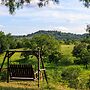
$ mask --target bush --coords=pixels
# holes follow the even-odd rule
[[[62,75],[62,80],[63,80],[67,82],[68,82],[69,86],[72,88],[77,88],[78,86],[78,78],[81,71],[81,68],[76,66],[71,66],[69,67],[68,67],[62,70],[61,77]]]
[[[2,81],[6,81],[7,77],[7,73],[6,69],[5,69],[1,71],[0,74],[0,80]]]
[[[60,64],[62,65],[69,66],[67,65],[72,65],[73,63],[72,59],[67,56],[63,56],[65,57],[62,57],[61,61],[60,59]]]
[[[83,71],[78,78],[79,82],[78,84],[78,88],[81,90],[90,90],[90,71],[88,69],[87,71]]]
[[[74,61],[74,64],[78,65],[82,64],[82,62],[80,58],[76,58]]]

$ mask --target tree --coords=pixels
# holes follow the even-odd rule
[[[82,64],[86,66],[86,69],[89,67],[87,66],[90,62],[90,51],[86,50],[88,49],[84,49],[82,50],[80,55],[82,56],[80,56],[82,63]]]
[[[50,56],[49,54],[49,60],[50,64],[52,61],[54,64],[58,66],[59,61],[61,60],[62,56],[60,52],[53,52],[53,54],[52,52]]]
[[[86,70],[87,68],[87,66],[90,62],[90,50],[86,44],[84,43],[80,43],[82,44],[79,44],[75,46],[74,47],[72,54],[73,52],[73,56],[78,57],[76,58],[80,58],[81,59],[77,62],[80,64],[82,64],[86,66]]]
[[[11,14],[13,14],[13,11],[14,13],[17,8],[22,8],[24,4],[25,3],[29,3],[29,5],[32,0],[1,0],[3,5],[7,6],[8,7]],[[50,0],[37,0],[40,1],[36,4],[40,7],[42,7],[47,5],[47,3],[48,5]],[[85,7],[89,7],[90,5],[90,0],[80,0],[78,1],[82,1],[85,6]],[[59,0],[51,0],[57,4],[59,3]]]
[[[6,35],[6,38],[8,43],[9,49],[15,49],[17,44],[15,38],[10,34],[12,33],[10,33]]]
[[[42,34],[37,35],[34,36],[30,39],[24,39],[24,47],[28,49],[28,48],[32,50],[38,50],[39,47],[40,51],[44,52],[43,53],[43,57],[48,59],[49,56],[54,54],[54,57],[57,57],[55,56],[56,54],[59,55],[60,51],[60,46],[58,40],[56,40],[53,36]]]
[[[79,44],[74,46],[74,48],[72,52],[73,56],[78,57],[82,56],[80,55],[83,49],[86,49],[87,47],[86,43],[81,43]]]
[[[1,53],[8,49],[9,48],[6,36],[5,36],[4,32],[0,31],[0,53]]]

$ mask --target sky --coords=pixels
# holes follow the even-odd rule
[[[84,7],[83,3],[78,0],[60,0],[60,3],[57,5],[51,1],[49,3],[46,7],[39,8],[37,5],[38,0],[33,0],[33,2],[29,5],[25,5],[24,4],[23,9],[17,9],[14,15],[10,15],[8,11],[8,8],[4,6],[0,5],[0,30],[4,32],[5,32],[5,34],[11,33],[13,35],[25,35],[33,33],[39,30],[55,30],[63,32],[78,34],[81,34],[86,33],[86,25],[89,24],[90,24],[90,8],[88,8]]]

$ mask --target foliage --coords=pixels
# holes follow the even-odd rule
[[[87,66],[90,62],[90,51],[86,50],[88,49],[83,49],[81,52],[81,57],[82,65],[83,63],[86,67],[87,70]]]
[[[79,44],[74,46],[74,48],[72,52],[73,56],[78,57],[80,57],[80,55],[83,49],[86,49],[87,47],[86,43],[81,43]]]
[[[1,71],[0,74],[0,80],[2,81],[6,81],[7,77],[6,79],[7,75],[6,69],[5,69]]]
[[[15,38],[13,37],[12,36],[10,33],[6,35],[5,36],[4,32],[0,31],[0,52],[3,52],[9,49],[15,49],[17,44],[16,45]]]
[[[76,58],[80,58],[80,60],[75,61],[75,63],[80,64],[82,64],[86,66],[87,69],[87,66],[90,62],[90,54],[89,45],[84,44],[86,43],[82,43],[77,45],[74,47],[72,54],[73,52],[73,56],[78,57]]]
[[[82,40],[82,38],[85,38],[87,34],[80,35],[80,34],[66,33],[62,32],[57,30],[58,31],[49,31],[41,30],[34,33],[30,34],[28,34],[25,36],[29,38],[32,37],[36,35],[40,35],[41,34],[54,36],[57,40],[63,40],[65,42],[66,41],[67,43],[67,39],[69,41],[70,40],[72,44],[75,40],[75,42],[78,41]]]
[[[24,3],[30,4],[32,1],[33,0],[0,0],[2,1],[1,5],[2,4],[8,7],[9,9],[10,14],[13,14],[14,13],[16,9],[21,8],[23,7]],[[38,5],[40,7],[47,6],[45,5],[49,4],[49,2],[50,0],[38,0],[37,6]],[[59,3],[59,0],[52,0],[54,2],[57,4]]]
[[[61,75],[63,80],[67,81],[68,82],[70,87],[75,88],[77,88],[78,81],[78,77],[81,71],[81,68],[76,66],[76,67],[71,66],[69,67],[68,67],[63,70],[62,69],[62,74]]]
[[[9,48],[6,36],[5,36],[4,32],[0,31],[0,52],[3,52]]]
[[[75,58],[74,60],[74,64],[77,65],[81,65],[82,64],[82,60],[79,58]]]
[[[73,63],[73,62],[72,58],[71,58],[67,56],[63,56],[60,61],[60,63],[59,61],[60,65],[69,66],[67,65],[72,65]]]
[[[59,62],[62,57],[61,53],[59,52],[53,52],[53,54],[52,52],[50,56],[49,54],[49,60],[50,64],[52,62],[54,62],[57,66]]]
[[[6,35],[6,37],[9,47],[9,49],[15,49],[17,45],[17,44],[14,37],[12,37],[11,33],[10,33]]]
[[[87,47],[87,50],[90,50],[90,43]]]
[[[78,89],[83,90],[90,90],[90,71],[88,70],[83,70],[80,74],[78,78],[78,82],[79,80],[78,85]]]
[[[9,9],[10,14],[13,14],[14,13],[16,9],[21,8],[23,7],[24,3],[30,4],[32,1],[33,0],[0,0],[2,1],[1,5],[2,4],[8,7]],[[47,6],[45,5],[49,4],[49,1],[51,0],[38,0],[37,6],[38,5],[40,7]],[[82,1],[85,7],[89,7],[90,5],[90,0],[79,0]],[[59,4],[59,0],[52,0],[54,3]]]
[[[16,45],[17,43],[16,48],[23,48],[24,47],[23,43],[25,43],[21,40],[23,39],[16,39]]]
[[[38,50],[39,47],[40,51],[42,51],[42,56],[47,59],[48,59],[49,55],[53,55],[53,53],[56,58],[55,54],[56,55],[59,56],[60,54],[60,46],[58,41],[53,37],[49,35],[45,35],[44,34],[40,35],[36,35],[30,39],[24,39],[24,47],[26,47],[28,49],[34,50]],[[26,54],[26,56],[27,56],[27,55]],[[58,57],[57,56],[57,58],[58,58]]]
[[[79,1],[83,1],[84,6],[88,8],[90,5],[90,0],[81,0]]]

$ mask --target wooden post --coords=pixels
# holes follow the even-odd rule
[[[38,48],[38,86],[39,88],[40,80],[40,50]]]
[[[4,64],[5,60],[7,56],[7,51],[4,57],[3,61],[1,65],[0,71],[1,71]]]
[[[45,69],[43,60],[41,55],[40,55],[42,66],[42,68]],[[45,79],[48,85],[47,74],[46,76],[46,71],[44,70],[44,73]]]
[[[7,63],[7,83],[9,83],[9,52],[8,50],[8,54]]]
[[[42,46],[41,49],[40,58],[41,60],[43,70],[44,68],[45,69],[44,64],[42,57]],[[47,74],[46,76],[46,71],[44,70],[44,76],[47,83],[48,85]]]

